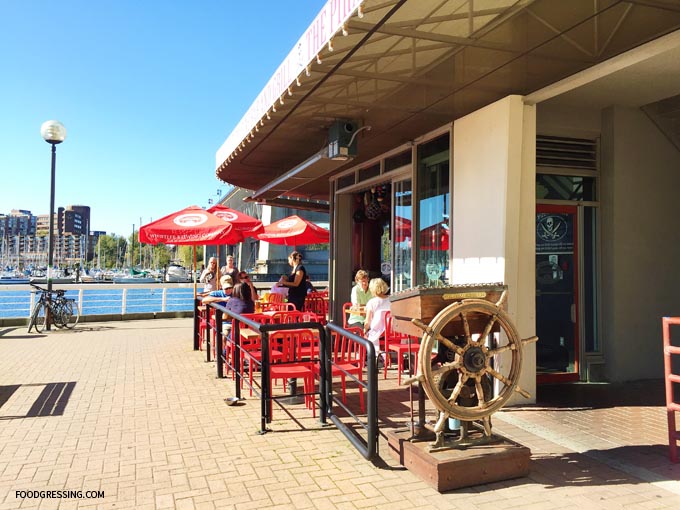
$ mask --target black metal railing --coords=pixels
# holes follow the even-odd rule
[[[217,378],[224,378],[224,366],[228,367],[234,374],[235,388],[235,397],[241,400],[242,386],[246,386],[261,400],[261,422],[260,433],[267,433],[267,424],[271,422],[271,403],[291,397],[287,396],[273,396],[270,392],[271,382],[269,351],[269,337],[271,332],[298,329],[315,329],[319,336],[319,355],[318,359],[319,391],[313,393],[319,395],[320,421],[324,425],[329,418],[367,460],[374,460],[378,454],[378,373],[375,346],[368,340],[332,323],[328,323],[325,327],[319,322],[280,324],[261,324],[249,318],[233,312],[216,303],[209,303],[208,307],[212,308],[215,315],[213,327],[209,318],[209,308],[205,312],[204,345],[210,362],[211,348],[210,338],[214,337]],[[346,371],[331,359],[331,332],[360,345],[366,352],[366,369],[367,377],[365,381]],[[261,360],[249,359],[249,363],[259,364],[260,378],[259,386],[245,378],[241,369],[242,350],[240,328],[242,324],[261,335]],[[366,412],[365,419],[355,413],[341,400],[333,396],[333,371],[344,372],[345,376],[366,391]],[[200,300],[196,298],[194,322],[194,350],[200,349]],[[365,436],[360,435],[354,428],[347,425],[333,410],[334,405],[339,407],[365,431]],[[232,320],[231,336],[224,335],[223,328],[225,320]],[[225,354],[227,343],[231,343],[232,356],[228,358]]]
[[[328,377],[326,390],[328,406],[327,413],[329,418],[366,459],[373,460],[377,457],[378,451],[378,374],[375,347],[372,342],[330,322],[326,326],[329,340],[331,331],[361,345],[366,351],[367,380],[363,381],[353,375],[343,370],[342,366],[335,366],[330,357],[326,360],[328,364],[327,373],[331,375]],[[345,372],[345,377],[349,378],[362,387],[366,392],[366,417],[365,422],[349,409],[341,400],[334,397],[332,389],[332,374],[334,369]],[[333,411],[332,407],[333,403],[341,407],[366,433],[366,438],[361,437],[357,432],[342,421]],[[330,352],[330,343],[326,352]]]
[[[327,410],[326,393],[320,389],[327,387],[327,364],[323,361],[328,359],[326,331],[323,325],[318,322],[305,322],[282,324],[261,324],[249,318],[231,311],[216,303],[211,303],[207,305],[215,310],[215,336],[217,369],[217,378],[224,377],[223,366],[228,365],[235,375],[235,396],[241,399],[241,385],[246,384],[261,399],[261,423],[260,434],[268,431],[266,425],[271,422],[271,405],[273,401],[280,401],[291,396],[273,396],[270,391],[271,381],[269,351],[269,337],[271,332],[299,329],[313,329],[317,331],[319,336],[319,358],[311,361],[318,363],[319,383],[320,391],[311,393],[319,396],[320,412],[320,422],[326,424]],[[242,347],[240,341],[241,337],[240,328],[241,323],[260,335],[261,339],[261,358],[259,362],[249,357],[251,363],[258,363],[260,370],[260,379],[259,392],[249,381],[244,379],[240,364]],[[232,320],[231,337],[225,341],[222,325],[226,316]],[[228,360],[225,354],[226,342],[231,342],[233,355]],[[311,396],[304,393],[297,396]],[[205,347],[210,350],[209,346]]]

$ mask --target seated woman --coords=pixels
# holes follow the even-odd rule
[[[373,297],[366,303],[366,318],[364,324],[364,329],[365,337],[375,345],[376,356],[379,352],[380,345],[379,343],[380,337],[385,333],[385,315],[390,309],[390,303],[387,296],[388,286],[382,278],[375,278],[370,280],[369,289]]]
[[[253,300],[250,286],[246,282],[241,282],[236,284],[233,288],[232,296],[227,302],[225,306],[226,309],[238,314],[250,313],[254,313],[255,309],[255,305]]]
[[[364,270],[358,270],[355,276],[356,285],[353,286],[350,299],[353,309],[359,309],[365,306],[372,296],[369,287],[369,283],[368,272]],[[363,327],[365,320],[365,316],[360,314],[354,314],[354,313],[349,316],[347,322],[349,326],[354,326]]]
[[[239,275],[239,281],[243,283],[247,284],[250,289],[251,295],[252,300],[255,301],[259,299],[256,289],[249,276],[246,272],[242,271]]]

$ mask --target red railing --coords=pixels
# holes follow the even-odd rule
[[[674,399],[674,384],[680,384],[680,373],[673,373],[673,354],[679,357],[675,359],[680,361],[680,346],[674,346],[671,341],[670,326],[680,326],[680,317],[665,317],[662,319],[663,331],[664,353],[665,381],[666,395],[666,404],[668,420],[669,446],[670,460],[676,464],[678,461],[678,441],[680,441],[680,431],[677,430],[675,413],[680,411],[680,397]]]

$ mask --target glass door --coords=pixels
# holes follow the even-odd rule
[[[393,208],[392,215],[393,219],[392,238],[393,242],[392,287],[392,292],[396,292],[410,288],[412,284],[412,252],[413,248],[412,237],[412,183],[411,179],[393,182],[393,195],[392,200]]]
[[[538,205],[536,217],[536,333],[539,338],[537,345],[537,381],[541,383],[574,381],[578,380],[579,341],[578,312],[578,255],[577,206]]]

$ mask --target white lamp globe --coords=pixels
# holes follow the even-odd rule
[[[45,141],[51,144],[57,144],[61,143],[65,140],[66,136],[66,130],[62,123],[56,120],[48,120],[41,125],[41,135]]]

